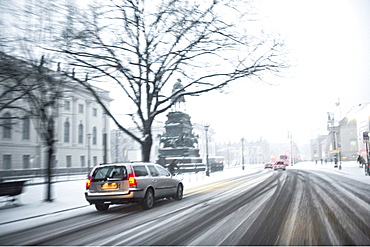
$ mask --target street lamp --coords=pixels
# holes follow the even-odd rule
[[[244,170],[244,142],[245,138],[241,138],[242,148],[242,170]]]
[[[206,171],[206,176],[209,176],[210,175],[209,164],[209,159],[208,144],[208,134],[209,124],[205,125],[204,126],[206,134],[206,168],[207,166]]]
[[[328,117],[328,123],[330,123],[332,127],[333,138],[333,142],[334,158],[334,167],[338,167],[338,162],[337,145],[337,141],[336,130],[334,124],[334,113],[328,112],[327,111]],[[341,169],[341,166],[338,168]]]
[[[290,144],[290,165],[292,166],[294,165],[294,161],[293,148],[293,139],[292,134],[289,130],[288,132],[288,136]]]

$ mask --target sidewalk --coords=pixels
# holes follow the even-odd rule
[[[30,226],[47,223],[65,218],[66,216],[71,217],[90,212],[96,212],[95,207],[88,204],[84,197],[86,176],[81,176],[68,181],[53,183],[52,188],[52,198],[55,199],[51,202],[45,202],[46,192],[46,184],[38,184],[25,187],[23,192],[15,203],[9,202],[5,202],[5,197],[0,198],[0,236],[9,232],[23,229]],[[177,176],[183,178],[186,196],[186,189],[216,181],[245,174],[253,173],[259,171],[274,172],[270,170],[264,170],[264,164],[257,165],[245,165],[245,170],[242,170],[241,166],[226,168],[221,172],[211,173],[208,178],[204,172],[196,174],[181,174]],[[322,170],[350,177],[359,181],[370,184],[370,177],[364,175],[364,169],[359,167],[356,162],[342,162],[342,169],[334,168],[332,164],[316,164],[313,162],[303,162],[287,168],[288,169],[311,169]]]
[[[334,163],[332,163],[328,162],[327,164],[323,163],[322,166],[320,162],[314,163],[316,162],[304,162],[304,165],[300,165],[300,163],[299,163],[293,167],[290,167],[290,169],[307,169],[324,170],[327,172],[333,172],[337,174],[340,174],[365,183],[369,183],[370,185],[370,176],[365,176],[364,168],[360,168],[358,163],[355,161],[343,161],[341,165],[342,169],[340,170],[338,166],[338,168],[334,168]]]

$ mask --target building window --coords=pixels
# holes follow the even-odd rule
[[[66,158],[66,167],[72,167],[72,156],[71,155],[67,155]]]
[[[30,118],[27,116],[23,118],[23,125],[22,136],[23,140],[29,140],[30,138]]]
[[[56,168],[57,166],[58,161],[56,160],[56,156],[54,155],[51,156],[51,160],[50,163],[51,161],[51,166],[52,168]]]
[[[97,131],[96,127],[93,127],[92,134],[92,144],[95,145],[97,144]]]
[[[77,109],[79,109],[79,113],[83,113],[84,111],[84,105],[83,104],[79,104],[79,108]]]
[[[78,129],[78,143],[81,144],[83,143],[83,125],[81,124],[79,124]]]
[[[69,143],[70,139],[70,125],[68,121],[68,119],[64,124],[64,141],[65,143]]]
[[[3,138],[10,139],[11,137],[11,132],[12,128],[11,123],[11,114],[9,113],[5,113],[3,116]]]
[[[6,170],[10,170],[11,168],[11,155],[3,155],[3,169]]]
[[[23,169],[29,169],[30,167],[30,155],[23,155]]]
[[[93,156],[93,165],[96,166],[98,165],[97,162],[98,164],[97,160],[97,156]]]
[[[97,115],[97,108],[93,108],[93,116],[96,117]]]
[[[81,167],[85,167],[85,156],[80,156]]]
[[[70,101],[66,100],[64,102],[64,109],[65,111],[69,111],[70,109]]]
[[[106,144],[106,134],[103,133],[102,138],[102,142],[104,143],[102,143],[104,147]]]

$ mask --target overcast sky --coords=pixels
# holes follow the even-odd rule
[[[255,2],[261,11],[264,28],[268,30],[280,32],[290,51],[290,55],[296,66],[291,68],[286,78],[268,77],[265,83],[252,81],[248,83],[234,85],[230,87],[230,93],[226,95],[213,93],[199,97],[187,97],[187,111],[191,116],[193,122],[207,122],[215,129],[217,141],[238,141],[243,137],[249,141],[257,139],[262,136],[271,142],[287,142],[287,132],[291,131],[295,140],[300,144],[309,143],[310,139],[315,137],[319,134],[326,134],[327,112],[334,112],[336,120],[343,118],[350,108],[356,104],[370,102],[370,72],[370,1],[366,0],[263,0]],[[340,105],[336,106],[339,97]]]
[[[370,0],[255,0],[256,7],[260,14],[258,18],[264,29],[275,33],[279,33],[284,40],[294,66],[285,74],[286,78],[272,77],[265,78],[265,82],[248,81],[244,83],[233,84],[228,88],[229,94],[222,94],[215,92],[205,94],[200,97],[186,97],[186,109],[193,123],[209,123],[214,130],[216,142],[240,141],[242,137],[249,141],[257,140],[261,137],[272,143],[288,142],[288,130],[292,133],[294,140],[299,144],[308,144],[311,139],[315,138],[320,134],[327,134],[327,112],[333,112],[336,122],[344,117],[350,108],[361,103],[370,103],[370,34]],[[118,109],[117,113],[121,113],[122,104],[113,89],[110,96],[116,99],[112,104],[112,109]],[[159,120],[166,120],[165,113]],[[340,105],[336,106],[339,98]]]

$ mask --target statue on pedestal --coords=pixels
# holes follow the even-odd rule
[[[185,98],[183,95],[179,97],[176,100],[176,94],[181,93],[179,92],[184,92],[182,82],[181,84],[181,79],[177,79],[177,81],[174,85],[172,90],[172,94],[175,94],[175,98],[171,99],[172,104],[174,102],[175,102],[172,108],[173,111],[181,111],[181,108],[183,111],[187,110],[185,108]]]
[[[163,165],[168,164],[172,159],[181,158],[181,162],[190,163],[197,163],[201,162],[198,146],[198,136],[194,134],[192,124],[190,120],[191,118],[188,114],[184,112],[185,108],[185,96],[178,96],[179,94],[184,92],[183,86],[180,79],[176,79],[178,81],[174,84],[172,92],[173,97],[172,100],[173,105],[171,111],[167,115],[167,120],[165,123],[165,132],[161,135],[159,135],[160,142],[159,155],[159,163]]]

